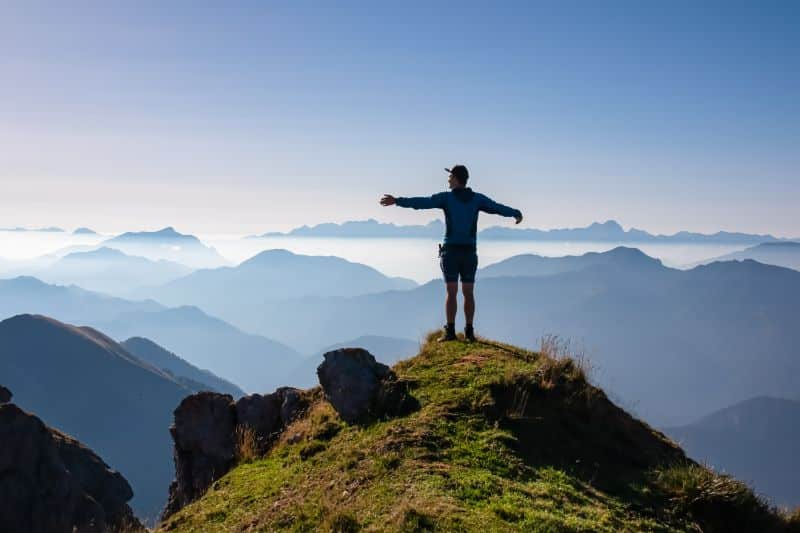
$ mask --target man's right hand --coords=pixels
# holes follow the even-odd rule
[[[393,195],[386,194],[381,198],[380,203],[383,206],[388,206],[395,205],[396,203],[396,199]]]

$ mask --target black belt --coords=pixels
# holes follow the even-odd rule
[[[476,251],[476,245],[468,244],[462,244],[446,243],[444,244],[439,244],[439,251],[446,251],[444,250],[457,251],[472,252]]]

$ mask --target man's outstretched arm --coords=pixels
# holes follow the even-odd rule
[[[381,205],[385,206],[396,205],[400,207],[404,207],[416,209],[423,209],[440,208],[443,206],[444,196],[441,192],[428,197],[396,197],[386,194],[380,201]]]
[[[523,218],[521,211],[496,202],[489,198],[481,194],[480,210],[490,214],[495,214],[507,217],[514,217],[517,225],[521,222]]]

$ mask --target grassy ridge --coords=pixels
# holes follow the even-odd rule
[[[582,367],[559,351],[557,343],[544,345],[543,354],[491,342],[438,344],[429,338],[419,355],[395,366],[399,378],[410,382],[422,408],[411,415],[362,427],[345,425],[317,389],[310,411],[286,430],[280,440],[265,457],[247,459],[212,486],[204,497],[169,518],[161,527],[173,531],[622,531],[717,531],[756,527],[760,530],[786,530],[789,523],[769,509],[744,486],[726,480],[687,460],[680,449],[663,436],[615,407],[600,390],[587,383]]]

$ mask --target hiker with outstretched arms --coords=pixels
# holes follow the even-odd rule
[[[439,245],[440,266],[446,286],[446,298],[445,302],[446,324],[440,342],[455,340],[455,319],[457,311],[457,301],[458,283],[460,277],[464,299],[465,331],[465,339],[470,342],[475,341],[473,321],[475,311],[474,286],[478,260],[476,248],[477,220],[480,211],[515,218],[518,225],[523,219],[521,211],[498,203],[466,186],[469,176],[467,168],[463,165],[457,165],[445,170],[449,173],[448,183],[450,190],[427,197],[395,197],[391,195],[384,195],[380,201],[383,206],[395,205],[415,209],[427,209],[438,208],[444,211],[446,226],[446,231],[443,244]]]

